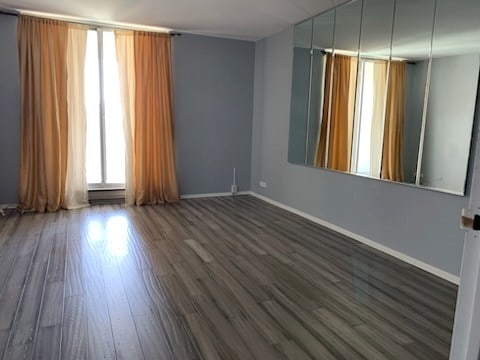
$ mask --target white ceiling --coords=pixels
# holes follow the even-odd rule
[[[119,22],[164,27],[179,31],[248,40],[256,40],[269,36],[305,19],[340,4],[346,0],[79,0],[0,0],[0,8],[35,11],[84,18],[98,21]]]

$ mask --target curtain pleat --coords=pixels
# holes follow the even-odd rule
[[[321,166],[340,171],[350,171],[351,154],[353,130],[358,59],[354,57],[339,55],[332,57],[331,53],[326,55],[326,73],[327,79],[325,89],[322,123],[320,129],[320,134],[317,147],[316,165]],[[328,147],[327,156],[325,153]],[[325,157],[327,161],[325,164]]]
[[[123,125],[125,137],[125,203],[130,206],[135,204],[135,186],[134,163],[135,154],[133,146],[134,142],[135,126],[135,72],[134,49],[134,38],[133,31],[127,31],[119,30],[115,32],[116,49],[119,74],[120,88],[122,105],[124,117],[123,120]]]
[[[86,176],[86,118],[84,72],[86,51],[87,32],[87,28],[71,25],[68,31],[67,62],[67,70],[68,78],[67,82],[68,106],[68,154],[66,180],[65,201],[65,207],[68,209],[75,209],[89,206],[88,195],[88,186]]]
[[[19,208],[25,211],[55,211],[62,208],[64,202],[68,152],[67,148],[68,130],[67,87],[67,63],[66,59],[68,31],[68,25],[62,22],[25,16],[20,16],[18,26],[18,36],[20,71],[21,105],[21,154],[19,196]]]
[[[393,60],[390,64],[385,122],[382,165],[381,178],[394,181],[403,182],[404,178],[403,163],[404,127],[406,92],[406,63]]]
[[[175,166],[173,127],[173,109],[171,65],[171,42],[170,35],[140,32],[134,32],[135,89],[135,120],[134,145],[135,202],[138,205],[179,201],[179,196]]]

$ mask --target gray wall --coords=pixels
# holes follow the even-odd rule
[[[312,70],[312,83],[310,105],[311,103],[310,112],[310,116],[308,124],[308,139],[306,159],[306,164],[311,165],[315,165],[318,140],[320,136],[321,124],[323,117],[323,111],[325,80],[325,55],[321,50],[314,49],[314,53],[312,59],[313,63]]]
[[[419,61],[412,64],[407,64],[406,95],[404,133],[404,156],[403,160],[404,166],[404,181],[410,183],[415,184],[416,178],[417,162],[418,158],[422,124],[427,73],[428,71],[428,61]]]
[[[253,109],[253,82],[255,51],[255,44],[250,42],[184,34],[180,37],[175,37],[173,43],[173,76],[174,80],[176,159],[180,190],[182,194],[191,194],[221,192],[228,192],[232,183],[233,168],[237,167],[237,184],[240,191],[250,190],[251,148],[252,115]]]
[[[256,46],[256,56],[252,164],[252,190],[353,232],[364,236],[374,241],[411,256],[455,275],[459,276],[464,236],[458,225],[460,210],[468,205],[468,198],[456,196],[329,171],[290,164],[287,160],[288,147],[292,61],[293,27],[285,31],[258,42]],[[267,182],[267,189],[259,187],[259,181]]]
[[[308,118],[308,110],[309,100],[308,96],[309,90],[310,68],[310,49],[308,48],[295,46],[293,57],[293,80],[291,88],[292,89],[291,106],[291,118],[297,120],[290,123],[289,137],[288,156],[289,161],[293,163],[305,164],[306,148],[306,141]]]
[[[480,54],[465,55],[437,58],[432,59],[431,78],[426,122],[425,141],[421,171],[422,177],[422,184],[435,188],[447,189],[459,193],[463,192],[468,161],[470,143],[464,140],[470,138],[472,131],[472,121],[475,108],[480,60]]]
[[[19,119],[20,106],[19,93],[19,84],[18,55],[16,37],[16,29],[17,17],[0,14],[0,121],[0,204],[17,203],[18,197],[18,183],[20,150],[19,139],[20,128]]]

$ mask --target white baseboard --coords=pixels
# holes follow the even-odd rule
[[[195,194],[191,194],[181,195],[180,198],[183,199],[207,198],[212,197],[224,197],[233,196],[231,192],[226,192],[222,193],[215,193]],[[235,194],[235,196],[249,195],[252,194],[251,191],[240,191]]]
[[[6,216],[5,210],[10,209],[16,209],[18,205],[16,204],[0,204],[0,216]]]
[[[0,209],[16,209],[18,206],[18,204],[11,203],[9,204],[0,204]]]
[[[250,192],[251,195],[267,202],[273,205],[293,213],[332,230],[358,241],[384,253],[392,256],[421,269],[457,285],[460,283],[460,277],[452,274],[405,254],[357,234],[333,224],[313,216],[305,212],[296,209],[260,194],[254,192]]]

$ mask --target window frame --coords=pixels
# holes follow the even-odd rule
[[[103,35],[105,31],[114,31],[111,29],[93,26],[88,28],[89,31],[95,31],[97,36],[99,76],[99,93],[100,97],[99,106],[100,146],[101,168],[101,183],[87,183],[88,191],[115,190],[125,190],[125,183],[110,183],[106,181],[107,175],[106,145],[105,114],[104,73],[103,68],[104,62],[104,58]]]

